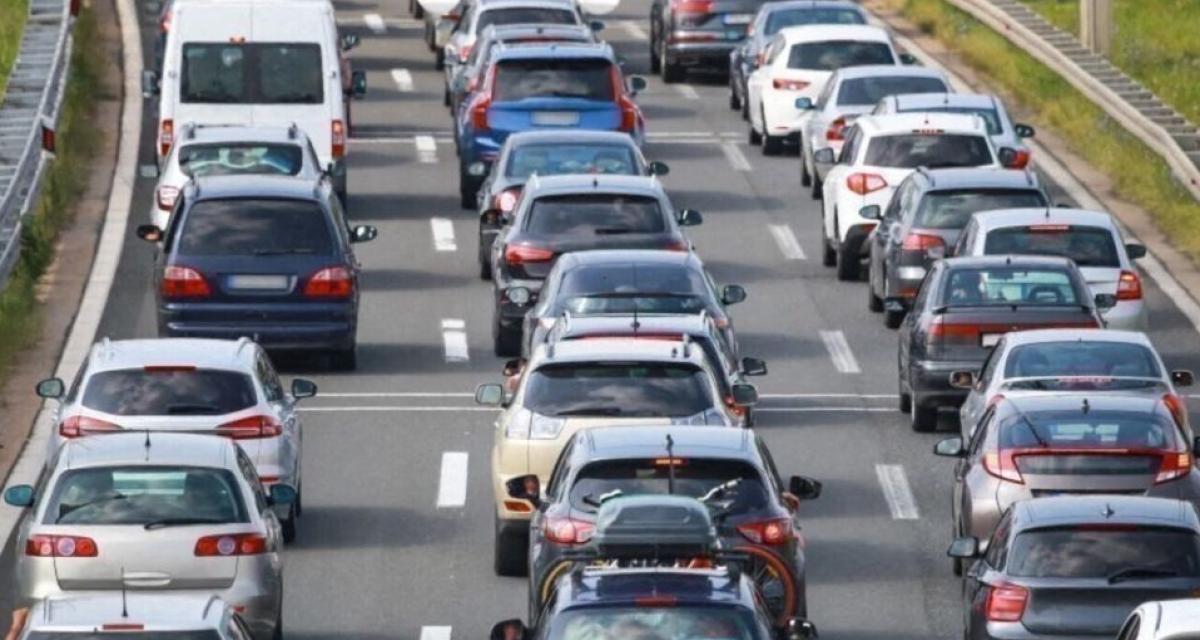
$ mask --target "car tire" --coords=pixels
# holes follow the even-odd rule
[[[748,144],[754,146],[762,143],[762,136],[755,129],[752,121],[748,121]]]
[[[822,241],[822,265],[828,267],[836,266],[837,254],[829,241],[823,238]]]
[[[808,187],[812,187],[813,180],[811,175],[807,169],[807,164],[804,159],[803,148],[802,142],[797,146],[799,147],[800,165],[801,165],[800,178],[801,186]]]
[[[729,102],[729,106],[730,110],[737,111],[741,110],[741,102],[735,90],[731,84],[730,91]]]
[[[492,281],[492,269],[489,261],[485,257],[481,256],[479,262],[480,272],[479,270],[480,279],[486,281]]]
[[[677,83],[683,80],[684,72],[683,66],[677,63],[673,63],[666,59],[661,60],[661,74],[663,82],[667,84],[672,84]]]
[[[283,540],[284,544],[291,544],[296,540],[297,534],[297,520],[298,516],[294,506],[288,516],[288,518],[280,521]]]
[[[937,426],[937,422],[938,414],[936,406],[928,406],[921,402],[921,398],[914,393],[911,401],[910,424],[913,431],[919,433],[926,433],[934,431]]]
[[[450,107],[452,103],[451,99],[451,95],[448,87],[444,88],[443,97],[443,106]]]
[[[741,101],[741,116],[743,120],[749,122],[750,118],[749,114],[748,97],[748,91],[747,94]]]
[[[870,311],[876,313],[883,311],[883,301],[880,297],[876,295],[875,291],[872,285],[868,282],[867,290],[868,292],[868,297],[867,306]]]
[[[837,247],[836,254],[837,280],[842,281],[856,281],[859,279],[860,267],[860,259],[856,251],[851,252],[845,243],[839,243]]]
[[[814,170],[811,176],[812,187],[810,192],[811,196],[814,200],[823,200],[823,185],[821,180]]]
[[[459,175],[460,187],[460,207],[464,209],[472,209],[476,207],[477,203],[476,198],[479,186],[466,171],[466,167],[460,163]]]
[[[330,354],[330,360],[331,368],[336,371],[354,371],[357,367],[357,349],[355,344],[349,348],[335,351]]]
[[[649,44],[649,65],[650,73],[657,74],[661,72],[661,61],[659,58],[658,41],[653,35],[654,29],[652,20],[651,25],[651,32],[652,32]]]
[[[444,70],[445,64],[445,54],[443,49],[438,49],[435,53],[435,70],[440,71]]]
[[[520,331],[505,330],[497,324],[494,324],[493,331],[493,346],[494,354],[498,357],[516,357],[520,355],[522,335]]]
[[[887,310],[884,314],[884,324],[887,329],[898,329],[904,320],[905,312],[901,311]]]
[[[528,542],[525,536],[509,534],[505,535],[501,534],[499,519],[494,517],[495,521],[494,530],[494,571],[497,576],[524,577],[528,571],[527,562]]]

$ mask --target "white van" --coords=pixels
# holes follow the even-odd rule
[[[339,40],[332,4],[329,0],[175,0],[170,28],[167,32],[161,78],[154,71],[143,72],[143,94],[160,96],[157,152],[160,162],[170,149],[177,127],[184,123],[273,126],[298,125],[311,140],[323,167],[328,170],[339,195],[345,198],[346,184],[345,155],[349,133],[349,97],[361,97],[366,89],[365,73],[353,72],[351,82],[342,82],[346,68],[341,54],[358,43],[353,35]]]

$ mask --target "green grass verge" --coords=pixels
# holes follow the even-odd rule
[[[0,355],[0,364],[12,364],[14,355],[31,344],[39,336],[41,309],[35,297],[35,285],[54,258],[54,246],[59,232],[71,218],[76,203],[86,187],[92,159],[99,145],[99,132],[90,120],[94,113],[94,103],[98,92],[101,57],[95,54],[99,44],[95,17],[91,10],[82,10],[74,28],[74,49],[57,134],[58,155],[44,173],[42,191],[34,212],[23,228],[21,253],[6,286],[0,294]],[[1,379],[7,370],[0,370]]]
[[[28,12],[28,0],[0,0],[0,99],[3,98],[8,77],[11,71],[19,46],[21,37]]]
[[[942,0],[890,0],[919,28],[941,40],[957,55],[988,78],[1009,99],[1031,114],[1032,124],[1054,130],[1079,155],[1112,178],[1117,195],[1144,208],[1176,247],[1195,260],[1200,260],[1200,205],[1173,175],[1162,158],[1130,134],[1059,76],[986,26]]]

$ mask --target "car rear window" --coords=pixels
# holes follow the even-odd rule
[[[241,198],[237,199],[203,200],[196,203],[186,212],[179,235],[178,252],[185,255],[213,255],[234,256],[299,254],[328,255],[333,252],[333,239],[324,210],[315,202],[304,200]]]
[[[940,106],[923,106],[918,108],[904,109],[900,112],[923,112],[974,115],[978,116],[985,121],[988,134],[993,136],[1002,133],[1003,129],[998,112],[993,108],[979,107],[981,108]]]
[[[1096,267],[1115,268],[1120,267],[1120,261],[1112,234],[1109,230],[1098,227],[1057,224],[1042,224],[1036,225],[998,228],[987,233],[984,249],[985,255],[997,255],[1014,254],[1063,256],[1072,259],[1079,267]]]
[[[628,362],[590,363],[543,366],[532,373],[525,387],[524,406],[532,412],[548,416],[690,417],[704,412],[714,406],[703,370],[693,365]]]
[[[297,175],[303,165],[302,149],[299,145],[284,144],[237,143],[195,144],[182,147],[179,152],[178,163],[181,172],[191,178],[218,175]]]
[[[614,460],[590,463],[580,470],[570,491],[571,504],[580,510],[595,511],[603,499],[620,496],[669,494],[673,466],[674,495],[701,498],[722,485],[730,487],[708,501],[713,507],[720,501],[725,511],[732,515],[762,510],[769,506],[769,496],[762,482],[762,474],[751,465],[741,460],[676,457],[668,458],[665,452],[661,458]]]
[[[153,630],[149,631],[121,631],[117,632],[109,631],[55,631],[51,632],[33,631],[24,636],[28,640],[145,640],[150,637],[159,640],[221,640],[221,636],[216,630],[168,631]]]
[[[572,143],[561,142],[552,144],[526,144],[513,149],[508,158],[505,176],[512,178],[526,178],[535,173],[541,176],[571,174],[600,174],[637,175],[640,170],[634,150],[627,145]]]
[[[765,35],[773,35],[783,29],[788,27],[818,24],[866,24],[865,19],[859,11],[851,9],[829,8],[799,8],[773,11],[768,17],[765,28]]]
[[[942,303],[947,306],[1010,306],[1017,303],[1026,306],[1050,306],[1079,305],[1079,300],[1073,280],[1068,272],[1056,269],[997,266],[985,268],[958,268],[950,272],[943,285]]]
[[[1042,192],[1035,189],[993,189],[985,190],[971,189],[969,190],[949,190],[928,192],[922,198],[913,225],[916,227],[938,229],[963,229],[973,213],[994,209],[1028,207],[1042,207],[1048,204]]]
[[[544,637],[548,640],[596,640],[609,639],[652,640],[718,638],[722,640],[765,640],[758,631],[758,625],[748,610],[726,606],[712,606],[694,607],[669,605],[664,607],[642,605],[637,607],[615,607],[611,606],[574,608],[556,612],[549,620],[549,631]]]
[[[1116,576],[1131,569],[1142,569],[1180,576],[1200,577],[1200,541],[1193,532],[1183,529],[1129,525],[1106,526],[1102,524],[1032,530],[1017,534],[1008,557],[1008,574],[1017,577],[1050,578],[1103,578]]]
[[[993,164],[995,162],[988,137],[980,135],[936,133],[912,133],[907,134],[874,136],[870,140],[864,161],[865,165],[894,168],[918,168],[975,167]]]
[[[1002,423],[999,433],[999,443],[1002,448],[1087,449],[1140,449],[1173,450],[1178,444],[1177,428],[1172,418],[1166,415],[1144,411],[1083,410],[1081,401],[1081,409],[1066,411],[1027,411],[1011,417]]]
[[[192,43],[183,44],[180,78],[180,100],[185,103],[234,104],[319,104],[323,102],[323,68],[320,46],[312,43]]]
[[[793,45],[789,51],[788,68],[831,71],[850,66],[854,66],[895,63],[890,47],[886,43],[848,40],[802,43]]]
[[[685,265],[614,263],[610,264],[576,267],[563,276],[561,291],[564,295],[635,294],[667,293],[672,294],[703,295],[708,289],[703,273]]]
[[[128,416],[178,415],[221,415],[249,408],[258,403],[254,385],[249,375],[237,371],[164,367],[144,369],[140,368],[97,372],[88,378],[83,392],[82,403],[86,408],[115,415]]]
[[[578,16],[570,10],[544,7],[512,7],[488,10],[480,14],[476,26],[477,32],[482,32],[489,25],[529,24],[579,24]]]
[[[634,233],[660,233],[668,230],[665,218],[657,199],[652,197],[621,194],[586,194],[542,197],[533,202],[527,218],[526,229],[532,233],[552,235],[616,235]]]
[[[1005,378],[1056,376],[1139,377],[1158,378],[1162,375],[1153,352],[1143,345],[1112,341],[1088,341],[1078,340],[1051,342],[1042,342],[1017,346],[1009,353],[1005,365]]]
[[[194,522],[198,524],[242,523],[249,521],[242,501],[239,487],[231,473],[226,470],[194,467],[170,467],[137,466],[121,467],[82,468],[66,472],[57,482],[45,513],[44,524],[79,524],[140,525]]]
[[[875,105],[885,96],[896,94],[931,93],[945,93],[950,90],[942,79],[919,76],[880,76],[876,77],[846,79],[840,86],[836,104],[843,106],[864,106]]]
[[[608,101],[614,100],[614,85],[611,62],[602,59],[547,58],[538,59],[502,60],[497,65],[492,96],[495,102],[513,102],[535,97],[568,98]]]

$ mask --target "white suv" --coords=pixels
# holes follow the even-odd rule
[[[984,122],[975,115],[919,113],[882,116],[865,116],[857,119],[849,129],[840,155],[823,182],[823,261],[826,266],[837,266],[838,280],[854,280],[858,278],[864,240],[876,225],[877,217],[862,216],[862,210],[873,205],[881,209],[887,205],[895,188],[917,167],[935,168],[958,167],[1001,167],[1001,161],[992,144]],[[824,148],[816,151],[815,162],[829,164],[834,161],[832,148]]]
[[[1128,616],[1117,636],[1117,640],[1188,640],[1196,637],[1200,629],[1200,599],[1179,599],[1175,600],[1151,601],[1139,606]]]

